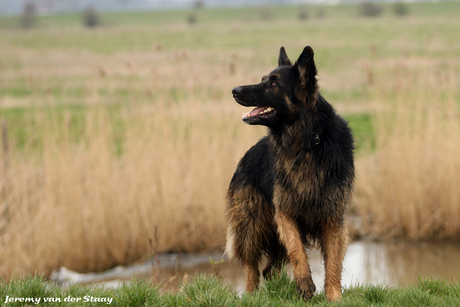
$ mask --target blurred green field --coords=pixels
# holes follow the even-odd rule
[[[334,56],[336,63],[342,63],[343,57],[357,56],[370,53],[369,45],[373,44],[378,51],[392,51],[386,55],[399,55],[404,52],[413,52],[418,49],[419,54],[425,54],[430,50],[425,47],[435,38],[438,43],[449,43],[458,48],[456,37],[458,26],[458,11],[460,4],[456,1],[450,2],[422,3],[408,3],[409,15],[401,17],[395,16],[391,10],[391,4],[384,5],[384,12],[381,17],[367,18],[358,16],[358,5],[319,6],[306,6],[309,18],[301,21],[298,17],[300,9],[296,7],[289,7],[230,9],[209,9],[193,11],[172,11],[125,13],[101,13],[103,25],[96,29],[85,29],[80,14],[68,14],[44,16],[40,17],[36,29],[22,32],[17,23],[17,17],[0,17],[0,27],[3,31],[2,45],[15,46],[37,50],[57,48],[61,49],[84,50],[104,54],[109,54],[126,50],[147,51],[152,50],[159,43],[166,49],[179,48],[226,50],[230,48],[258,48],[262,42],[264,47],[272,46],[277,47],[281,44],[293,44],[304,45],[305,41],[314,46],[320,41],[323,49],[332,46],[339,57]],[[327,59],[331,55],[317,52],[320,58],[323,69],[334,67]],[[407,49],[391,48],[386,42],[406,40]],[[196,24],[188,24],[187,17],[194,13],[197,17]],[[257,56],[264,64],[275,56],[261,55]],[[270,12],[270,17],[265,20],[263,16],[266,11]],[[318,10],[324,12],[324,17],[317,17]]]
[[[98,82],[95,89],[88,89],[87,78],[96,79],[98,70],[105,66],[105,58],[114,58],[121,53],[173,52],[179,61],[191,51],[209,53],[205,60],[209,65],[219,65],[236,55],[233,65],[252,65],[258,68],[265,67],[267,72],[276,62],[278,48],[283,44],[292,56],[298,54],[305,44],[314,47],[323,95],[333,103],[356,104],[366,104],[370,96],[366,71],[373,61],[400,59],[406,57],[426,57],[439,60],[458,56],[460,49],[458,37],[460,26],[458,19],[459,2],[442,2],[438,3],[409,3],[409,16],[397,17],[391,12],[391,4],[385,5],[384,16],[376,18],[366,18],[358,16],[358,5],[318,6],[306,6],[309,17],[306,21],[298,19],[299,7],[252,8],[240,9],[209,9],[182,11],[120,13],[101,13],[103,25],[96,29],[84,29],[80,14],[68,14],[44,16],[40,17],[36,28],[24,31],[17,26],[17,17],[0,17],[0,28],[2,32],[0,68],[4,73],[0,78],[0,97],[12,102],[0,111],[3,118],[10,122],[12,134],[18,136],[18,146],[24,145],[24,130],[33,112],[43,112],[42,107],[59,106],[58,112],[71,108],[73,120],[79,123],[82,119],[81,105],[87,104],[87,96],[94,93],[104,102],[119,104],[127,103],[132,95],[155,104],[157,99],[142,87],[128,88],[127,84],[140,83],[142,77],[134,72],[130,75],[124,72],[107,76],[105,82]],[[24,57],[31,52],[43,58],[83,56],[86,52],[96,57],[99,62],[88,64],[95,66],[90,74],[67,75],[62,79],[62,70],[68,69],[67,63],[55,63],[55,71],[46,76],[26,74],[29,64]],[[373,143],[369,112],[363,112],[368,115],[345,115],[355,130],[358,145]],[[218,91],[219,99],[231,100],[227,92],[235,84],[229,84],[227,89],[214,87],[210,84],[199,84],[192,91],[205,92],[202,99],[209,99],[209,91]],[[191,92],[177,84],[156,91],[164,91],[166,95],[186,97]],[[114,89],[108,88],[107,83],[112,80],[120,81],[122,85]],[[197,16],[196,24],[187,24],[187,18],[191,13]],[[262,18],[267,11],[271,12],[268,20]],[[356,75],[348,79],[349,71],[355,71]],[[323,18],[316,16],[319,11],[325,12]],[[41,106],[32,111],[29,106]],[[151,62],[152,70],[156,62]],[[17,106],[15,100],[22,101]],[[26,100],[26,106],[20,106]]]
[[[460,214],[457,189],[460,171],[458,151],[460,84],[460,1],[430,3],[408,3],[409,15],[398,18],[392,11],[392,4],[384,5],[384,15],[372,18],[358,16],[358,5],[322,6],[305,6],[309,19],[299,20],[300,7],[288,7],[123,13],[102,13],[102,26],[91,29],[85,28],[79,14],[39,16],[36,28],[20,29],[18,17],[0,17],[0,119],[2,130],[0,157],[0,248],[4,251],[0,259],[0,273],[7,279],[14,273],[35,270],[47,274],[60,265],[76,271],[97,271],[137,260],[150,254],[153,229],[158,228],[158,250],[192,252],[223,247],[225,238],[225,192],[237,162],[248,148],[266,133],[265,128],[245,126],[240,120],[241,113],[246,110],[233,101],[230,91],[234,86],[257,82],[276,66],[280,46],[284,46],[293,62],[307,44],[314,48],[321,93],[351,125],[356,139],[357,179],[352,211],[362,219],[362,227],[351,233],[379,238],[394,237],[416,239],[451,238],[460,232],[460,223],[452,219]],[[188,23],[189,14],[195,14],[196,23]]]

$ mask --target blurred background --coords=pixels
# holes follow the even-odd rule
[[[352,279],[376,281],[371,275],[379,275],[377,282],[409,283],[424,275],[452,278],[460,276],[458,259],[460,230],[460,1],[419,2],[353,1],[250,1],[60,0],[12,1],[0,0],[0,273],[6,281],[13,275],[36,271],[47,276],[62,266],[80,273],[103,270],[139,262],[163,253],[222,253],[225,242],[225,192],[237,163],[247,149],[266,133],[264,128],[245,125],[240,120],[244,108],[234,102],[230,92],[234,86],[253,83],[276,67],[279,48],[284,45],[291,60],[295,60],[307,44],[314,49],[321,93],[349,123],[354,133],[357,176],[353,201],[348,220],[352,243],[345,267]]]

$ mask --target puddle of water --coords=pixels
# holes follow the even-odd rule
[[[460,277],[460,245],[452,243],[402,243],[394,244],[370,242],[354,242],[349,245],[347,251],[344,262],[344,269],[342,277],[342,287],[350,287],[357,284],[382,284],[393,287],[414,284],[421,278],[442,278],[448,281],[454,280],[459,281]],[[219,265],[221,275],[225,283],[231,285],[234,290],[244,291],[245,283],[245,270],[237,265],[227,262]],[[315,249],[309,252],[309,260],[313,278],[318,290],[322,291],[324,282],[324,267],[319,250]],[[292,273],[289,265],[287,270]],[[205,272],[213,272],[208,270]]]
[[[458,281],[460,277],[460,245],[453,243],[403,243],[393,244],[362,242],[357,242],[349,245],[344,264],[345,271],[343,276],[344,284],[353,284],[357,282],[369,284],[384,284],[390,286],[402,286],[416,283],[419,278],[441,278],[449,281],[454,280]]]
[[[342,283],[345,288],[358,284],[383,284],[389,286],[402,286],[416,283],[419,277],[443,278],[449,281],[454,280],[458,281],[460,277],[460,244],[448,243],[402,243],[394,244],[370,242],[353,242],[348,247],[344,262],[344,270],[342,278]],[[155,277],[163,281],[165,291],[178,289],[181,280],[187,280],[198,272],[209,274],[218,271],[223,280],[224,284],[228,284],[233,289],[240,292],[244,292],[246,278],[244,269],[236,264],[226,261],[212,265],[210,257],[216,262],[221,261],[222,254],[191,255],[165,254],[159,256],[160,267],[159,274],[151,275],[156,270],[155,263],[152,271],[152,261],[125,267],[119,267],[105,272],[81,274],[61,268],[61,270],[54,272],[51,278],[64,285],[68,285],[76,283],[103,283],[109,286],[117,286],[116,280],[129,280],[133,276]],[[309,252],[309,262],[311,267],[313,279],[319,291],[323,290],[324,276],[324,267],[319,251],[315,249]],[[292,273],[289,265],[287,270]],[[113,282],[107,283],[108,279]]]

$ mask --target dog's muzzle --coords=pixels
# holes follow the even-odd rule
[[[234,98],[240,94],[241,94],[242,91],[242,87],[238,86],[232,89],[232,93]]]

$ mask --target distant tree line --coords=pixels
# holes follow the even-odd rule
[[[383,11],[383,5],[379,3],[371,1],[366,0],[366,1],[361,2],[359,6],[358,7],[358,11],[359,15],[366,17],[376,17],[382,15]],[[400,1],[393,3],[392,9],[393,13],[398,16],[403,16],[408,14],[409,12],[407,4],[404,3]]]
[[[23,28],[31,28],[37,25],[38,17],[36,4],[32,1],[26,1],[24,5],[22,14],[20,17],[20,21]],[[366,17],[376,17],[383,14],[383,8],[382,4],[368,0],[365,0],[358,5],[358,15]],[[82,16],[83,25],[89,28],[93,28],[101,24],[101,18],[94,6],[89,6],[81,12]],[[194,10],[188,15],[187,20],[188,24],[193,24],[197,22],[197,11],[204,7],[204,1],[200,0],[193,1]],[[392,9],[393,13],[398,16],[403,16],[409,13],[408,5],[405,3],[400,1],[393,4]],[[306,6],[300,6],[298,17],[301,20],[305,20],[309,18],[309,15]],[[261,18],[266,21],[272,19],[272,11],[267,8],[263,8],[261,11]],[[317,16],[319,18],[324,18],[325,14],[324,10],[319,10]]]
[[[36,7],[34,2],[28,1],[24,4],[23,11],[21,18],[21,24],[23,28],[30,28],[36,25],[37,17]]]
[[[98,26],[100,23],[100,18],[98,13],[94,7],[95,6],[88,6],[82,13],[83,22],[86,27],[92,28]]]
[[[26,29],[31,28],[36,26],[38,18],[37,7],[33,1],[26,1],[23,8],[22,14],[20,17],[20,22],[22,27]],[[96,9],[92,6],[88,6],[87,8],[82,11],[82,16],[83,24],[87,27],[92,28],[97,26],[101,24],[100,16]]]

